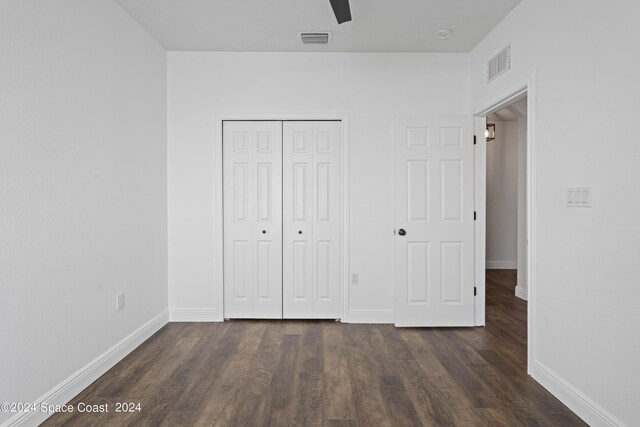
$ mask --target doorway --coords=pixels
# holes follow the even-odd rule
[[[527,231],[526,172],[527,156],[527,100],[526,96],[505,106],[499,110],[487,115],[486,150],[486,270],[500,270],[493,273],[513,282],[513,291],[518,298],[527,300],[527,273],[526,247]],[[507,278],[514,275],[513,280]]]
[[[476,225],[476,273],[482,294],[482,306],[484,310],[479,320],[484,324],[489,317],[487,311],[491,310],[490,301],[486,300],[488,286],[495,286],[497,281],[510,288],[506,295],[513,303],[522,305],[525,311],[527,356],[527,371],[531,376],[535,333],[534,286],[535,205],[534,200],[535,186],[533,144],[535,78],[535,73],[528,82],[504,98],[476,110],[476,134],[486,134],[476,153],[476,203],[483,215]],[[505,223],[509,226],[510,251],[500,247],[499,236]],[[509,201],[511,208],[509,221],[500,221],[500,215],[505,215],[505,211],[500,212],[501,202]],[[496,161],[509,164],[510,172],[488,169],[496,166]],[[511,195],[498,194],[506,188],[511,190]],[[500,132],[504,132],[500,143]],[[509,176],[512,182],[506,183]]]

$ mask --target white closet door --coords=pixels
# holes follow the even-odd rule
[[[396,218],[398,230],[396,238],[396,326],[472,326],[474,322],[474,282],[473,133],[473,120],[469,117],[416,118],[397,118],[395,123],[396,183]]]
[[[341,123],[332,121],[316,122],[302,122],[290,121],[283,124],[283,277],[283,318],[341,318],[341,209],[342,204],[341,183]]]
[[[224,210],[224,317],[229,318],[282,318],[282,125],[281,121],[267,122],[225,121],[223,125],[223,178]]]

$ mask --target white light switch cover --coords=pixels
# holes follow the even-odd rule
[[[591,187],[567,187],[566,192],[566,207],[585,207],[590,208],[592,204]]]

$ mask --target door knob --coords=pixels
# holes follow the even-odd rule
[[[266,230],[262,230],[262,233],[265,234],[266,234]]]
[[[299,229],[298,234],[302,234],[302,231],[300,230]]]
[[[398,233],[401,237],[402,236],[406,235],[406,231],[405,230],[401,228],[402,229],[399,229]]]

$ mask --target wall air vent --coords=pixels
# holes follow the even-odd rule
[[[303,44],[330,44],[331,40],[331,33],[327,32],[311,32],[307,33],[300,33],[300,39]]]
[[[492,81],[510,69],[510,45],[504,48],[504,49],[494,56],[488,61],[487,70],[487,77],[488,75],[487,83]]]

